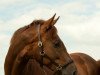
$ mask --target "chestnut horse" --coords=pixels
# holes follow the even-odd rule
[[[34,21],[30,24],[17,30],[14,34],[11,40],[10,46],[7,54],[5,60],[4,68],[5,72],[5,75],[51,75],[76,75],[76,70],[77,70],[75,65],[73,61],[67,52],[67,51],[63,43],[59,37],[57,33],[57,30],[55,26],[54,26],[57,21],[60,18],[54,19],[56,14],[53,17],[48,20],[36,20]]]
[[[96,62],[93,58],[83,53],[73,53],[69,55],[66,51],[66,49],[63,43],[60,39],[58,35],[57,36],[57,31],[54,25],[56,25],[55,24],[59,18],[58,18],[54,20],[55,14],[53,17],[46,21],[42,20],[37,20],[33,21],[30,25],[23,27],[17,30],[14,34],[11,40],[11,42],[8,53],[5,60],[5,75],[100,75],[100,61]],[[64,68],[63,66],[64,64]]]

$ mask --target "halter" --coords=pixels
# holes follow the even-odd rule
[[[66,67],[72,63],[73,63],[73,60],[72,60],[69,62],[62,65],[63,64],[58,64],[49,57],[48,58],[48,54],[47,56],[43,48],[43,45],[41,37],[40,28],[40,24],[38,22],[38,31],[37,29],[38,35],[38,46],[40,49],[41,62],[40,65],[43,70],[45,74],[46,75],[47,75],[47,74],[43,67],[44,66],[43,61],[44,56],[45,57],[49,59],[53,64],[57,66],[56,68],[57,69],[53,71],[55,72],[60,71],[65,67]]]

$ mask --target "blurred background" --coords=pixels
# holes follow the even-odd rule
[[[100,20],[100,0],[51,0],[53,1],[49,0],[0,0],[0,75],[4,75],[4,62],[6,54],[7,54],[10,43],[10,40],[14,32],[19,28],[26,25],[30,24],[33,20],[38,19],[42,19],[46,20],[53,16],[56,13],[60,18],[56,25],[58,32],[59,35],[66,46],[67,49],[69,53],[78,52],[86,53],[87,54],[94,58],[95,60],[99,60],[100,58]]]

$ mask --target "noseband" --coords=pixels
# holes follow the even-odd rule
[[[49,59],[52,63],[53,64],[57,66],[55,70],[53,71],[55,72],[60,71],[64,68],[71,64],[72,62],[73,64],[73,60],[72,60],[69,62],[62,65],[63,64],[59,64],[54,61],[47,55],[46,54],[43,48],[43,45],[41,37],[40,28],[40,24],[36,24],[38,25],[37,33],[38,31],[38,46],[40,50],[41,61],[40,65],[43,70],[45,74],[46,75],[47,75],[47,74],[43,67],[45,64],[43,64],[43,58],[45,57]]]

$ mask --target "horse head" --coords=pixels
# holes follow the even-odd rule
[[[28,51],[28,55],[34,55],[35,58],[42,66],[45,65],[50,69],[55,72],[55,74],[59,75],[60,73],[58,72],[61,72],[61,75],[74,75],[76,71],[76,68],[71,58],[67,52],[67,51],[63,43],[57,33],[57,30],[55,26],[54,26],[57,21],[59,18],[59,16],[56,20],[55,18],[54,20],[56,13],[53,17],[48,20],[44,21],[46,20],[36,20],[31,23],[29,27],[25,32],[26,35],[30,37],[30,35],[34,35],[30,38],[33,38],[32,47],[31,46],[29,53]],[[42,56],[42,60],[41,58]]]

